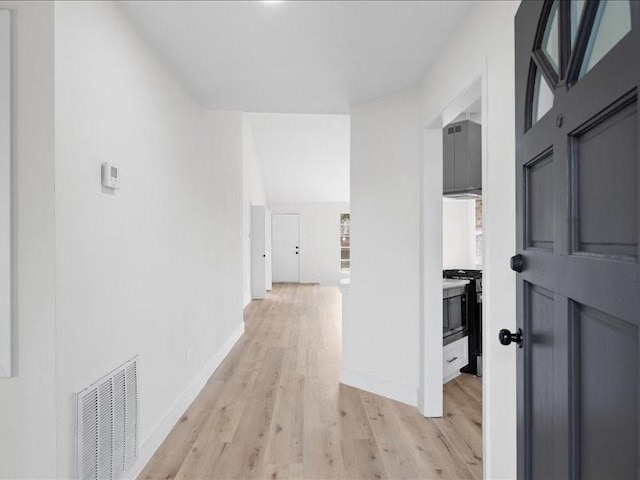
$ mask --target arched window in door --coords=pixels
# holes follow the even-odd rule
[[[585,75],[617,44],[631,31],[631,2],[627,0],[605,0],[590,2],[583,0],[560,1],[556,0],[546,2],[537,29],[530,62],[525,125],[527,130],[537,123],[553,106],[557,89],[570,88]]]

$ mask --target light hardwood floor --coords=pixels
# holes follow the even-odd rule
[[[341,331],[340,294],[337,289],[310,285],[275,285],[267,299],[250,303],[245,312],[246,332],[166,439],[140,475],[141,479],[355,479],[477,479],[482,477],[481,410],[481,383],[477,378],[464,375],[445,385],[445,416],[440,419],[424,419],[416,408],[340,384]]]

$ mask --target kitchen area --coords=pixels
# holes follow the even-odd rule
[[[443,128],[443,339],[443,383],[447,383],[464,373],[478,378],[482,378],[482,304],[483,292],[482,269],[483,236],[482,229],[482,167],[480,98],[464,112]]]

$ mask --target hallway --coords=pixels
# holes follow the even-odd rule
[[[143,479],[197,478],[218,480],[254,478],[267,479],[385,479],[482,478],[481,384],[475,377],[461,376],[445,386],[445,416],[441,419],[425,420],[415,408],[340,384],[341,328],[340,294],[337,289],[312,285],[275,285],[265,300],[251,302],[245,312],[246,332],[163,443],[139,477]]]

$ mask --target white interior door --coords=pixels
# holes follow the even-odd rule
[[[299,245],[299,214],[274,214],[272,216],[272,268],[273,282],[292,283],[299,283],[299,260],[300,256]]]
[[[266,237],[266,227],[265,223],[266,215],[266,211],[264,206],[251,206],[251,291],[253,299],[260,299],[265,298],[266,294]]]
[[[265,265],[266,271],[266,290],[271,292],[272,288],[272,223],[271,211],[267,210],[265,216],[265,226],[266,236],[265,240],[266,250],[266,261]]]

